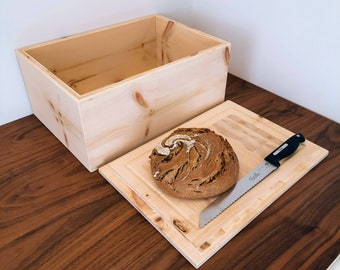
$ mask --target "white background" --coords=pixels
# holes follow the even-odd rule
[[[287,0],[283,1],[259,0],[255,1],[219,0],[100,0],[93,1],[85,0],[0,0],[0,125],[22,117],[32,113],[15,54],[15,49],[26,46],[86,31],[142,16],[156,13],[161,14],[188,25],[231,42],[232,44],[230,73],[231,73],[340,123],[340,1],[336,0]]]

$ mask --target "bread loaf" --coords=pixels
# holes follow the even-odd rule
[[[171,195],[178,197],[192,199],[206,198],[214,196],[224,192],[229,189],[236,183],[239,170],[239,164],[237,156],[231,146],[226,139],[207,128],[179,128],[158,144],[153,150],[150,156],[151,172],[153,177],[160,189]]]

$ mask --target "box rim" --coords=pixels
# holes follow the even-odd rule
[[[108,30],[112,28],[116,28],[128,24],[136,22],[141,20],[145,20],[155,18],[172,21],[178,25],[186,29],[194,32],[200,35],[216,41],[222,43],[230,44],[231,43],[220,38],[204,32],[195,28],[189,26],[168,17],[158,14],[152,14],[132,19],[130,19],[115,23],[87,30],[64,36],[58,38],[54,38],[49,40],[40,42],[17,48],[17,50],[28,51],[26,50],[38,48],[43,46],[47,46],[54,43],[63,42],[70,39],[80,38],[79,37],[102,31]]]
[[[134,80],[137,78],[144,77],[147,73],[156,72],[160,69],[166,68],[170,66],[186,62],[195,57],[199,57],[203,54],[211,52],[220,48],[227,47],[230,54],[231,43],[222,39],[218,38],[186,25],[159,14],[153,14],[133,19],[102,27],[80,33],[70,35],[70,36],[59,38],[44,42],[19,48],[15,51],[19,54],[31,60],[34,65],[59,84],[63,90],[69,93],[69,95],[79,101],[88,99],[102,92],[109,91],[114,86],[123,84],[130,80]],[[60,43],[72,39],[107,30],[120,27],[124,25],[129,24],[143,20],[154,19],[158,18],[163,20],[172,21],[181,27],[189,31],[193,31],[197,34],[218,42],[219,43],[215,45],[200,51],[195,54],[186,56],[176,60],[140,73],[134,75],[126,78],[118,82],[112,83],[92,90],[84,94],[80,94],[47,68],[34,57],[28,53],[29,50],[50,45],[51,44]]]

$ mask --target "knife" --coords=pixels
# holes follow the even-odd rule
[[[264,161],[243,178],[238,181],[232,189],[232,190],[223,194],[212,203],[203,210],[200,215],[200,228],[202,228],[227,208],[241,197],[253,187],[260,182],[271,173],[280,167],[280,160],[288,157],[294,153],[297,149],[301,143],[305,141],[304,135],[297,133],[291,137],[282,144],[267,156],[265,157]]]

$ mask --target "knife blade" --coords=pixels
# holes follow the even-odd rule
[[[247,192],[271,173],[280,167],[280,162],[281,160],[290,156],[296,151],[300,144],[305,141],[304,137],[301,133],[297,133],[291,137],[283,143],[263,159],[265,160],[249,173],[237,182],[235,186],[229,191],[223,194],[212,203],[203,210],[200,215],[200,228],[202,228],[226,209],[241,197]]]

